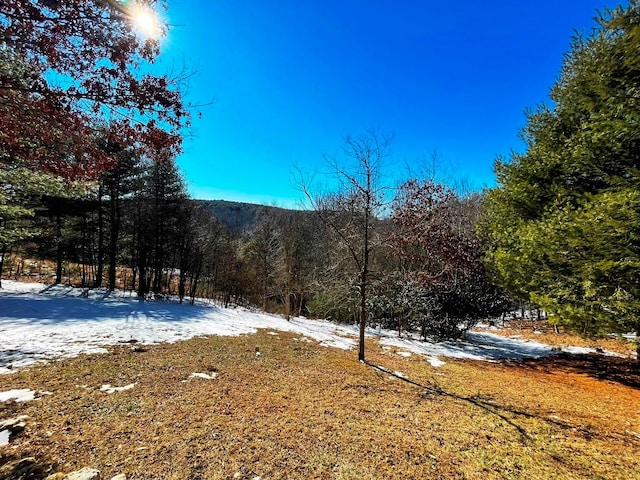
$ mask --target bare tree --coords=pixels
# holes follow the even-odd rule
[[[329,169],[329,174],[338,184],[336,192],[326,194],[314,195],[308,183],[302,178],[298,183],[313,209],[317,212],[325,225],[335,233],[338,241],[345,249],[351,262],[357,273],[354,283],[358,290],[360,303],[359,322],[359,361],[365,361],[365,329],[368,321],[367,292],[371,274],[370,267],[371,252],[375,246],[372,227],[376,219],[380,217],[386,205],[385,194],[388,188],[383,181],[384,160],[388,157],[391,138],[370,130],[365,134],[357,137],[347,136],[342,147],[342,154],[337,156],[325,156]]]

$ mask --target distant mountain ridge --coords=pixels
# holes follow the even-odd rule
[[[231,229],[235,231],[248,231],[252,229],[260,218],[268,214],[278,217],[298,211],[279,207],[248,203],[223,200],[199,200],[195,199],[195,204],[203,207],[210,212],[216,218],[225,224]]]

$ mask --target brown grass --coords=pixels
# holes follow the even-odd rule
[[[33,402],[0,405],[0,419],[16,413],[29,415],[27,430],[0,449],[1,462],[33,455],[45,470],[66,472],[86,466],[98,467],[105,478],[125,472],[128,479],[285,479],[487,479],[510,478],[535,479],[636,479],[640,470],[640,390],[624,383],[638,373],[631,368],[619,378],[602,379],[577,365],[571,369],[572,357],[525,363],[491,363],[452,361],[437,370],[416,355],[406,360],[372,342],[367,345],[370,360],[430,388],[416,387],[357,362],[355,353],[320,347],[289,334],[261,332],[255,336],[199,338],[176,344],[154,346],[136,354],[128,347],[111,348],[110,354],[65,360],[0,378],[0,390],[23,388],[54,392]],[[136,381],[134,389],[109,395],[98,390],[102,384],[125,385]],[[192,372],[219,372],[215,380],[188,378]],[[255,346],[260,347],[261,357],[255,357]]]

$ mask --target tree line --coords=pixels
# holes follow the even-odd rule
[[[447,316],[457,320],[486,316],[485,305],[491,305],[475,295],[471,283],[488,295],[495,290],[486,280],[481,260],[481,248],[473,227],[481,206],[479,194],[462,196],[435,181],[406,181],[384,213],[366,209],[360,193],[346,192],[321,198],[322,207],[311,211],[270,208],[261,210],[247,228],[239,230],[215,217],[205,203],[191,200],[174,161],[153,162],[127,150],[120,150],[114,167],[100,174],[96,180],[71,184],[60,182],[34,195],[33,179],[26,174],[22,185],[14,179],[12,204],[34,213],[5,218],[1,230],[7,239],[2,243],[3,259],[12,251],[26,257],[55,260],[55,283],[69,282],[86,287],[127,288],[143,298],[153,295],[177,294],[180,299],[201,297],[248,303],[291,316],[303,314],[330,317],[338,321],[352,321],[360,316],[362,304],[358,299],[363,286],[372,293],[365,297],[365,311],[372,311],[372,320],[389,327],[412,330],[419,322],[422,335],[455,335],[454,331],[430,329],[425,319]],[[367,272],[362,276],[363,265],[357,261],[364,242],[368,244]],[[367,133],[359,141],[367,142],[376,138]],[[360,157],[353,157],[354,165],[364,160]],[[115,150],[117,146],[105,144],[104,148]]]
[[[528,112],[523,135],[527,150],[496,161],[497,188],[465,194],[427,175],[409,176],[397,185],[384,179],[391,140],[375,131],[345,138],[339,155],[325,158],[336,189],[319,194],[304,175],[296,179],[312,212],[263,210],[247,230],[237,230],[212,216],[202,204],[190,200],[175,162],[190,115],[180,93],[181,79],[148,74],[141,67],[159,55],[159,39],[143,38],[132,30],[127,4],[104,0],[55,2],[3,1],[0,14],[0,263],[15,251],[56,261],[55,282],[64,282],[64,265],[77,265],[73,281],[84,286],[129,287],[142,298],[170,293],[192,300],[199,296],[252,304],[290,316],[304,314],[357,323],[360,328],[360,359],[364,359],[364,328],[374,325],[419,332],[422,337],[449,338],[463,334],[479,318],[495,315],[512,305],[512,298],[545,309],[553,322],[589,335],[640,329],[640,195],[638,173],[640,102],[640,1],[630,0],[627,6],[603,11],[590,35],[576,35],[551,94],[552,103]],[[148,1],[149,6],[164,6],[164,1]]]

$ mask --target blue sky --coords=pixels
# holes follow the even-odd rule
[[[291,165],[297,165],[306,171],[323,170],[323,155],[339,151],[345,135],[359,135],[372,128],[395,137],[391,145],[393,168],[419,163],[435,153],[449,173],[477,188],[494,185],[493,164],[496,157],[524,147],[517,136],[525,121],[524,110],[546,100],[574,31],[590,32],[597,9],[618,4],[607,0],[516,1],[356,0],[291,1],[287,0],[170,0],[166,18],[172,26],[158,62],[162,70],[186,68],[194,71],[186,99],[197,104],[212,103],[199,109],[203,118],[195,117],[193,129],[178,160],[193,197],[293,206],[301,196],[292,184]]]

